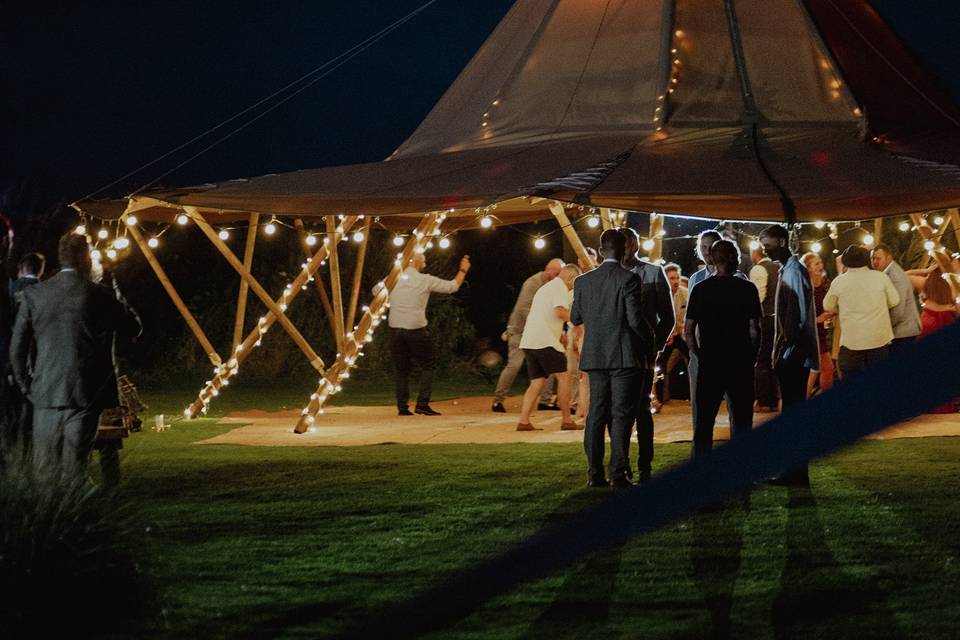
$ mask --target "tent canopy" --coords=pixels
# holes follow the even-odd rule
[[[179,206],[193,205],[225,222],[250,211],[307,217],[343,213],[381,215],[394,228],[411,228],[421,212],[456,208],[450,219],[476,217],[475,209],[500,202],[495,215],[507,223],[550,217],[538,197],[600,207],[752,220],[857,220],[958,205],[960,196],[960,111],[865,0],[519,0],[420,126],[386,161],[292,172],[133,196],[130,205],[143,219],[170,220]],[[97,205],[81,202],[82,207],[97,216]],[[120,215],[106,207],[100,215]]]

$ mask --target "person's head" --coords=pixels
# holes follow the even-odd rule
[[[582,271],[589,271],[595,266],[598,260],[598,255],[596,250],[591,247],[584,247],[584,250],[587,255],[588,260],[586,261],[582,258],[578,258],[578,265]]]
[[[568,290],[572,289],[574,281],[582,272],[580,268],[576,265],[571,263],[572,264],[566,264],[561,270],[558,276],[565,284]]]
[[[710,249],[714,243],[721,239],[720,233],[714,230],[707,230],[700,233],[698,237],[697,252],[698,257],[708,266],[712,265],[710,257]]]
[[[891,249],[886,244],[880,244],[875,246],[871,253],[871,260],[874,270],[883,271],[894,261]]]
[[[849,245],[841,255],[841,263],[848,269],[866,267],[870,265],[870,254],[868,250],[862,246],[858,245]]]
[[[762,230],[759,236],[759,241],[764,254],[771,259],[783,263],[790,257],[791,253],[789,247],[789,233],[786,227],[779,225],[771,225]]]
[[[422,272],[426,266],[426,259],[425,254],[421,253],[415,253],[413,258],[411,262],[411,266],[419,272]]]
[[[942,305],[954,305],[954,300],[952,290],[949,283],[943,276],[943,272],[938,268],[932,271],[927,277],[924,283],[922,293],[925,300]]]
[[[621,262],[626,252],[626,239],[623,233],[618,229],[607,229],[601,234],[600,241],[600,255],[605,259],[614,259]]]
[[[544,275],[548,281],[556,277],[564,266],[564,262],[558,258],[554,258],[548,262],[543,271]]]
[[[681,271],[679,265],[672,263],[670,263],[664,266],[664,271],[669,282],[673,293],[677,291],[681,283]]]
[[[92,262],[89,248],[86,237],[70,232],[61,237],[58,244],[58,258],[61,268],[71,268],[76,270],[83,275],[89,276],[92,268]]]
[[[801,261],[804,265],[812,277],[816,275],[821,275],[825,272],[823,260],[820,255],[814,252],[808,252],[801,257]]]
[[[710,262],[716,270],[717,275],[733,275],[738,270],[740,258],[740,251],[736,244],[728,240],[718,240],[711,245],[709,252]]]
[[[31,276],[38,278],[42,277],[45,266],[45,257],[39,253],[28,253],[22,257],[18,263],[18,277]]]
[[[620,227],[618,230],[622,233],[625,239],[626,246],[625,251],[625,258],[629,258],[633,257],[638,253],[640,245],[639,235],[635,230],[629,227]]]

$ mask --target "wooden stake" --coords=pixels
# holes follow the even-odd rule
[[[312,366],[321,373],[324,371],[324,363],[284,313],[280,306],[276,303],[249,272],[245,270],[243,265],[207,222],[196,208],[191,206],[185,206],[184,210],[192,219],[240,276],[247,281],[253,291],[274,315],[304,354]]]
[[[585,264],[596,265],[596,264],[586,251],[584,246],[575,229],[569,219],[562,204],[553,200],[549,205],[550,210],[560,225],[565,236],[579,259]]]
[[[332,306],[324,284],[321,278],[314,278],[314,283],[323,305],[332,335],[336,343],[337,338],[336,325],[333,319],[334,315]],[[310,250],[306,243],[307,234],[303,222],[301,218],[296,218],[293,223],[298,232],[302,249],[304,254],[307,259],[311,258]],[[354,216],[350,218],[356,219]]]
[[[247,295],[249,286],[245,280],[241,279],[236,314],[233,338],[231,348],[235,349],[240,342],[242,335],[246,309]],[[246,271],[251,271],[259,217],[259,213],[251,213],[248,227],[243,264]]]
[[[222,389],[229,384],[229,380],[237,373],[240,366],[260,343],[262,338],[278,319],[272,312],[268,311],[258,322],[256,327],[249,333],[226,364],[218,367],[212,379],[207,382],[197,398],[184,413],[189,417],[194,417],[203,410]],[[302,270],[292,282],[290,288],[284,291],[276,301],[276,305],[285,304],[290,306],[310,279],[314,279],[328,253],[328,245],[323,245],[311,256]],[[357,216],[347,216],[342,223],[346,234],[355,223]]]
[[[136,225],[128,225],[127,228],[144,255],[148,263],[151,267],[169,296],[212,363],[216,366],[220,366],[222,361],[196,320],[179,295],[140,232]]]
[[[344,347],[344,328],[343,301],[339,266],[338,247],[336,227],[336,222],[332,216],[326,216],[325,220],[328,235],[332,248],[329,253],[330,283],[333,302],[333,322],[336,329],[336,342],[338,352],[342,352]]]
[[[399,280],[404,269],[408,266],[417,252],[422,252],[426,244],[432,237],[434,230],[439,228],[446,216],[442,213],[425,215],[409,240],[387,276],[374,290],[374,298],[359,319],[356,330],[352,331],[346,335],[345,348],[339,353],[335,362],[328,368],[326,373],[320,380],[317,391],[311,396],[294,429],[295,433],[304,433],[313,423],[318,415],[323,412],[323,407],[328,397],[338,392],[343,378],[355,364],[363,344],[371,339],[375,329],[381,322],[381,317],[386,311],[389,296]]]
[[[370,233],[371,223],[369,219],[362,229],[364,236],[358,251],[354,268],[352,288],[345,327],[352,329],[356,315],[356,311],[359,300],[359,294],[362,281],[362,274],[368,242],[370,238]]]

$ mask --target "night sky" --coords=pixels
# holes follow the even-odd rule
[[[0,121],[4,143],[0,168],[0,190],[26,184],[53,200],[75,200],[151,160],[316,67],[423,4],[426,0],[353,0],[349,2],[104,2],[6,5],[0,25],[3,116]],[[182,185],[305,168],[383,159],[410,134],[508,10],[512,0],[439,0],[420,16],[249,128],[164,179],[163,184]],[[960,98],[960,55],[953,39],[960,20],[960,3],[934,0],[874,0],[874,4],[910,46],[955,95]],[[201,147],[197,145],[113,188],[106,195],[122,195],[153,179]]]

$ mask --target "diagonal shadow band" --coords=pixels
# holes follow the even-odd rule
[[[558,570],[591,553],[623,543],[626,539],[687,515],[726,496],[749,488],[756,482],[773,477],[810,460],[838,450],[865,436],[916,415],[960,394],[960,376],[954,370],[960,359],[960,321],[901,351],[898,355],[838,384],[829,392],[793,407],[760,428],[716,449],[711,455],[683,464],[661,475],[642,488],[616,493],[601,504],[585,509],[567,521],[545,529],[498,556],[453,575],[408,600],[388,608],[368,620],[335,636],[344,639],[378,637],[407,638],[444,628],[471,613],[485,601],[516,586]],[[925,375],[930,371],[947,373],[935,376]]]

